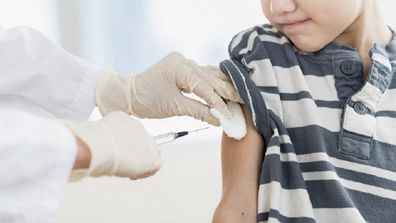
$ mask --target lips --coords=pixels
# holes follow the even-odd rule
[[[309,19],[301,19],[297,20],[293,20],[281,23],[279,23],[279,24],[284,31],[296,31],[296,30],[304,28],[304,26],[311,20]]]
[[[297,20],[281,24],[283,26],[289,26],[298,25],[306,22],[310,19],[304,19],[300,20]]]

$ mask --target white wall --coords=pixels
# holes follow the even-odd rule
[[[196,1],[174,0],[151,0],[150,19],[151,32],[161,34],[160,44],[168,49],[174,49],[183,52],[187,57],[194,58],[199,63],[205,64],[216,63],[228,57],[228,44],[233,36],[239,32],[252,26],[263,23],[267,21],[261,12],[260,1],[256,0],[237,1],[233,0],[204,0]]]
[[[0,0],[0,25],[7,27],[11,27],[25,25],[33,27],[38,30],[44,33],[51,39],[56,43],[60,44],[59,27],[58,20],[58,16],[56,8],[57,4],[56,1],[50,0],[35,0],[31,1],[27,0],[14,0],[10,1],[4,0]]]
[[[395,29],[396,29],[396,15],[395,11],[396,7],[396,1],[392,0],[378,0],[378,1],[380,4],[381,10],[385,19],[386,22]]]
[[[217,64],[227,56],[228,43],[236,33],[255,24],[264,23],[265,19],[261,13],[259,1],[253,0],[247,1],[237,1],[217,0],[188,1],[180,0],[161,0],[139,1],[120,0],[116,1],[75,0],[63,1],[59,0],[62,17],[61,27],[64,32],[64,45],[71,51],[101,66],[110,66],[122,73],[134,73],[139,72],[172,51],[178,51],[202,64]],[[70,33],[80,35],[80,42],[71,40]],[[238,14],[239,10],[243,10],[244,14]]]

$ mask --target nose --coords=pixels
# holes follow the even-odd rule
[[[281,15],[279,14],[289,13],[295,11],[297,6],[294,0],[270,0],[270,12],[275,15]]]

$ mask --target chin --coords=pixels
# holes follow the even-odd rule
[[[324,46],[321,45],[319,46],[314,45],[310,44],[299,45],[295,44],[296,47],[301,50],[305,52],[316,52],[322,49]]]
[[[311,38],[291,38],[291,40],[296,47],[301,50],[305,52],[316,52],[320,50],[324,47],[325,47],[327,43],[323,43],[319,41],[316,41]]]

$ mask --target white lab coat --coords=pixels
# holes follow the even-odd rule
[[[26,27],[7,29],[0,27],[0,223],[26,222],[33,223],[40,223],[53,222],[62,192],[67,181],[76,155],[76,145],[74,137],[70,132],[58,119],[86,120],[95,106],[94,97],[94,87],[100,73],[99,69],[68,53],[53,44],[39,32]]]

